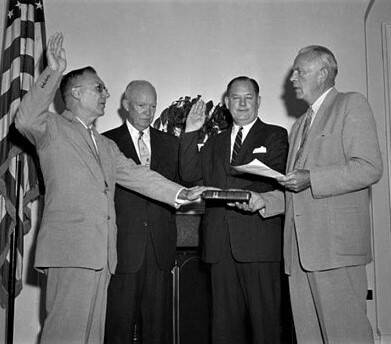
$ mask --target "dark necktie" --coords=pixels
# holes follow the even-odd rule
[[[313,113],[314,113],[311,107],[307,110],[307,111],[302,133],[300,145],[298,150],[296,154],[294,165],[294,169],[299,165],[302,155],[306,141],[307,140],[311,125]]]
[[[144,134],[141,130],[139,133],[138,144],[140,159],[141,164],[144,165],[150,165],[150,154],[147,146],[143,139],[143,136]]]
[[[237,134],[234,142],[232,154],[231,163],[232,164],[234,163],[237,157],[241,147],[242,143],[242,133],[243,127],[240,127]]]

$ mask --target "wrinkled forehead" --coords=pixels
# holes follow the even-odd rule
[[[300,68],[308,68],[317,67],[323,64],[319,57],[315,54],[311,52],[306,52],[300,54],[295,58],[293,66],[293,69]]]
[[[126,99],[129,101],[137,102],[141,101],[156,102],[157,96],[155,88],[152,85],[148,84],[140,84],[135,87],[128,88],[126,91]]]

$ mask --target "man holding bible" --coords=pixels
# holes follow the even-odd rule
[[[280,339],[280,272],[282,225],[282,220],[279,216],[266,220],[256,214],[246,213],[229,206],[223,201],[213,201],[206,204],[202,231],[203,260],[211,265],[212,297],[212,343],[217,344],[278,343]],[[180,168],[182,180],[189,182],[196,182],[202,180],[204,185],[211,185],[223,189],[240,189],[264,192],[274,190],[279,185],[272,180],[247,174],[238,175],[233,172],[230,165],[240,165],[248,163],[256,158],[279,172],[284,172],[288,148],[287,133],[285,129],[262,122],[258,117],[258,111],[260,104],[259,87],[256,81],[246,76],[240,76],[232,80],[227,86],[225,103],[233,118],[233,126],[227,130],[209,139],[199,152],[197,145],[198,132],[205,120],[205,104],[200,100],[191,110],[186,122],[186,131],[181,139],[180,150]]]
[[[334,88],[338,68],[336,58],[329,49],[321,46],[309,46],[300,50],[293,64],[291,80],[298,99],[302,99],[309,104],[308,111],[295,122],[290,133],[290,148],[287,165],[287,175],[277,179],[285,189],[285,203],[283,192],[253,193],[248,204],[237,204],[242,210],[259,211],[264,218],[285,212],[284,247],[285,272],[289,275],[289,288],[296,335],[298,343],[374,343],[373,333],[366,312],[367,279],[365,266],[371,259],[370,186],[380,179],[382,172],[382,162],[375,123],[371,109],[365,97],[355,92],[341,93]]]

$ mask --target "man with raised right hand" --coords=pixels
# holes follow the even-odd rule
[[[58,33],[49,38],[47,51],[48,67],[40,76],[35,84],[22,100],[15,120],[16,128],[34,144],[38,152],[46,190],[44,211],[37,240],[35,267],[45,271],[47,278],[46,303],[47,313],[42,330],[41,343],[89,343],[94,344],[103,343],[108,281],[117,264],[116,247],[116,225],[114,205],[115,183],[175,207],[182,201],[186,202],[198,199],[203,188],[186,189],[143,166],[136,165],[133,160],[125,158],[114,142],[100,135],[92,124],[97,118],[104,115],[105,104],[109,94],[103,82],[92,67],[88,67],[72,71],[61,78],[66,68],[66,60],[62,34]],[[61,80],[60,88],[66,109],[61,115],[47,111]]]

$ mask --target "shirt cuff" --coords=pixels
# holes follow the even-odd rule
[[[181,199],[179,199],[179,195],[182,190],[186,189],[187,188],[184,187],[180,188],[176,194],[174,203],[174,207],[177,209],[179,209],[182,205],[190,203],[190,201]]]

